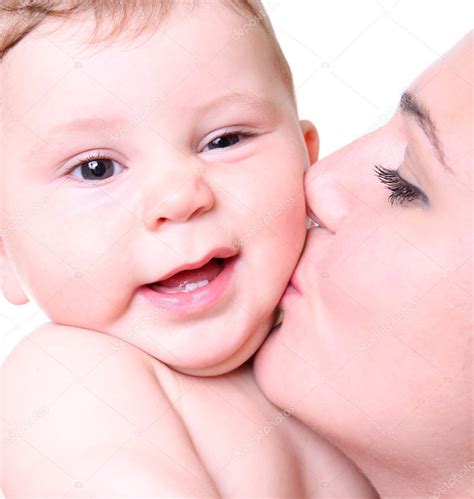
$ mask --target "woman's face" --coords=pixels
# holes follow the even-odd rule
[[[366,450],[374,461],[386,460],[403,472],[403,467],[426,457],[426,474],[437,464],[430,457],[434,446],[437,453],[452,452],[452,460],[469,462],[470,402],[472,367],[472,285],[473,55],[472,32],[425,72],[408,88],[393,119],[385,126],[315,164],[306,175],[307,204],[321,226],[311,230],[292,282],[282,301],[284,319],[282,327],[272,333],[259,352],[255,363],[257,379],[264,392],[280,407],[293,406],[297,416],[332,439],[345,450],[363,457]]]

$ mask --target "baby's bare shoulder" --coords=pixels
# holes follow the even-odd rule
[[[80,386],[85,390],[93,390],[98,396],[100,391],[110,392],[104,395],[111,399],[111,392],[121,396],[128,394],[133,397],[133,387],[138,376],[143,389],[157,388],[156,377],[146,354],[132,345],[103,333],[96,331],[50,323],[46,323],[31,332],[14,348],[1,367],[2,377],[2,385],[9,397],[4,397],[2,408],[6,416],[23,412],[26,408],[25,404],[40,405],[51,405],[60,395]],[[111,382],[122,390],[108,386],[105,391],[104,382]]]
[[[23,496],[38,495],[54,497],[74,492],[79,483],[82,493],[108,494],[195,494],[198,488],[202,494],[213,495],[214,489],[202,464],[196,455],[185,427],[162,388],[147,354],[127,343],[100,332],[48,323],[32,332],[18,344],[1,367],[1,393],[0,409],[5,465],[1,479],[5,494]],[[195,480],[190,479],[188,467],[193,471]]]

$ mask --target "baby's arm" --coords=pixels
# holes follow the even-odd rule
[[[149,496],[195,496],[218,497],[216,489],[195,451],[186,429],[160,385],[145,353],[129,344],[102,333],[49,323],[37,329],[18,345],[2,366],[2,386],[1,415],[8,423],[3,423],[3,471],[2,484],[6,497],[65,497],[97,495],[101,497],[122,496],[126,497]]]

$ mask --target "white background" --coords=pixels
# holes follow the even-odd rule
[[[301,118],[311,119],[319,129],[321,141],[321,157],[326,155],[370,130],[378,127],[388,119],[397,105],[401,93],[418,73],[435,60],[471,28],[470,20],[474,19],[474,11],[469,0],[431,1],[425,0],[269,0],[264,2],[286,55],[293,70]],[[35,327],[48,319],[34,302],[19,307],[11,305],[1,295],[0,300],[0,362],[21,338]]]
[[[389,118],[396,106],[402,92],[417,74],[441,55],[470,29],[474,13],[469,0],[432,1],[421,0],[269,0],[264,2],[279,39],[293,71],[301,118],[311,119],[318,127],[321,140],[321,157],[325,156],[361,135],[379,126]],[[22,306],[12,306],[0,295],[0,363],[22,337],[38,325],[48,320],[45,314],[32,302]]]

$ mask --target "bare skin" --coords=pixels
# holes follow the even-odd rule
[[[366,480],[348,459],[290,415],[293,409],[280,410],[270,403],[258,389],[250,366],[245,365],[230,373],[216,377],[199,378],[176,372],[131,344],[102,333],[48,323],[35,330],[17,346],[2,367],[2,405],[4,453],[4,471],[1,484],[7,497],[45,496],[52,497],[87,497],[91,494],[124,496],[263,497],[377,497]]]
[[[473,233],[473,85],[474,37],[472,31],[414,80],[402,97],[399,108],[388,124],[317,162],[306,175],[306,202],[320,226],[309,231],[306,244],[292,281],[297,289],[289,290],[282,302],[285,317],[280,330],[266,341],[254,361],[256,379],[265,394],[278,406],[295,405],[295,416],[319,432],[349,455],[371,480],[381,497],[472,497],[474,456],[473,423],[472,275]],[[284,390],[277,380],[282,374],[288,379]]]
[[[237,41],[231,35],[245,19],[219,1],[202,3],[191,13],[174,12],[168,23],[132,43],[121,40],[91,48],[82,40],[93,19],[71,20],[63,25],[51,19],[16,45],[1,64],[2,102],[8,103],[9,116],[0,135],[1,166],[0,201],[0,269],[2,294],[13,304],[24,304],[32,297],[53,322],[33,331],[11,354],[2,368],[2,405],[5,468],[1,482],[7,497],[133,496],[294,497],[360,495],[364,481],[350,463],[297,421],[284,415],[259,392],[248,365],[241,368],[259,347],[272,325],[276,306],[301,252],[305,236],[304,170],[317,158],[317,134],[312,123],[299,119],[285,83],[277,78],[267,35],[259,28]],[[184,311],[171,305],[158,307],[143,297],[143,287],[161,280],[212,255],[223,257],[237,256],[232,278],[202,306]],[[107,178],[89,177],[99,162],[87,160],[91,156],[103,159]],[[33,200],[47,200],[36,210],[30,210]],[[116,124],[106,130],[104,119]],[[226,147],[210,148],[215,141]],[[30,82],[22,84],[26,71]]]

